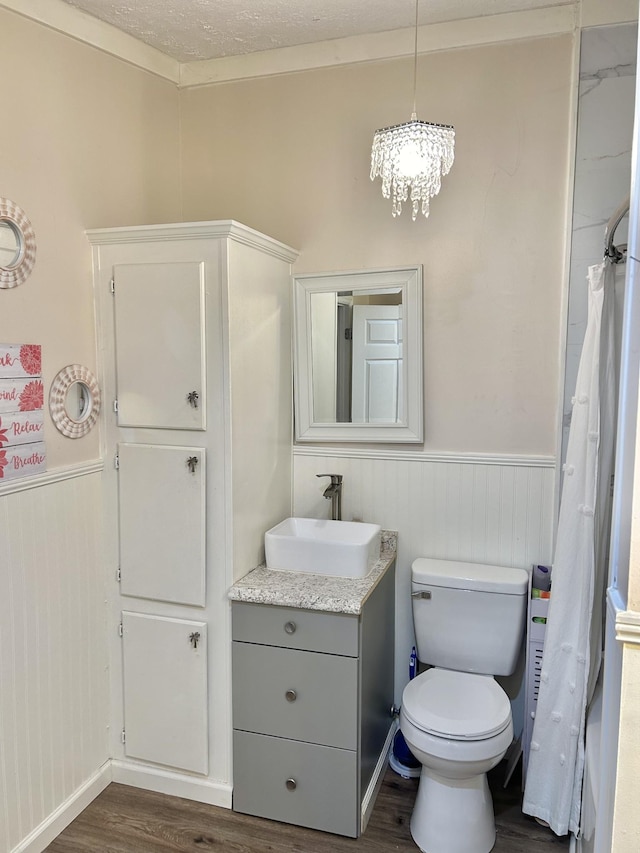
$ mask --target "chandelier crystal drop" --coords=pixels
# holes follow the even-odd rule
[[[371,157],[371,180],[381,176],[383,198],[392,198],[392,213],[394,217],[400,215],[403,203],[410,199],[412,207],[412,217],[414,221],[419,211],[428,218],[430,199],[440,192],[442,178],[450,172],[454,159],[455,130],[452,126],[440,125],[418,120],[414,112],[409,122],[378,130],[374,135]]]
[[[412,217],[414,221],[420,209],[424,216],[428,218],[430,199],[440,192],[442,178],[449,173],[454,160],[455,132],[453,126],[430,123],[418,120],[416,113],[417,65],[418,45],[418,0],[416,0],[413,75],[413,111],[409,122],[380,129],[375,132],[372,146],[370,175],[372,182],[377,176],[382,178],[382,192],[384,199],[393,196],[392,213],[394,217],[400,215],[403,203],[410,199],[412,206]]]

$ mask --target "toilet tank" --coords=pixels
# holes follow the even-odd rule
[[[453,670],[494,675],[509,675],[515,670],[524,633],[529,576],[527,571],[522,569],[429,558],[417,558],[412,565],[412,606],[418,658],[423,663]]]

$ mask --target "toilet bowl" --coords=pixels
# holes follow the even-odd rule
[[[412,753],[422,764],[419,790],[411,820],[411,833],[419,848],[426,853],[489,853],[495,842],[495,828],[492,803],[485,774],[502,759],[513,738],[510,700],[491,676],[455,672],[433,668],[410,682],[404,692],[400,718],[401,730]]]
[[[414,841],[424,853],[490,853],[496,838],[492,800],[486,775],[503,758],[514,737],[510,700],[493,676],[513,673],[523,638],[528,573],[521,569],[424,558],[417,558],[412,565],[412,600],[418,659],[432,667],[406,684],[402,699],[399,727],[411,752],[421,764],[420,780],[410,826]]]

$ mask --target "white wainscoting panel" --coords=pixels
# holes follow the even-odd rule
[[[0,851],[15,851],[30,836],[97,773],[109,757],[107,736],[109,701],[105,587],[101,553],[101,474],[97,472],[0,495]]]
[[[408,664],[413,635],[410,595],[410,571],[412,562],[418,555],[526,568],[533,563],[549,563],[552,553],[555,468],[553,459],[496,457],[485,460],[477,457],[430,457],[419,452],[385,452],[377,456],[370,451],[341,451],[321,455],[318,449],[294,448],[294,515],[310,517],[329,517],[331,503],[322,496],[328,480],[316,478],[316,474],[336,473],[343,475],[342,518],[378,523],[384,528],[399,531],[396,582],[396,702],[408,678]]]

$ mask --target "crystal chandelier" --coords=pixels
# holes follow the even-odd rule
[[[442,177],[448,174],[454,161],[454,150],[455,132],[453,127],[418,120],[415,109],[417,70],[418,16],[418,0],[416,0],[416,12],[414,62],[414,105],[410,122],[380,129],[374,135],[371,157],[371,181],[380,176],[382,180],[382,192],[384,199],[393,196],[392,213],[394,217],[400,215],[403,202],[410,198],[412,206],[412,220],[416,219],[419,210],[428,218],[430,199],[440,192]]]

